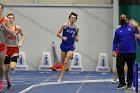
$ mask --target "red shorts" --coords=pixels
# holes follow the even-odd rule
[[[5,49],[6,51],[6,44],[4,43],[2,44],[0,44],[0,52],[4,51]]]
[[[19,48],[17,47],[7,47],[6,55],[9,57],[10,57],[14,54],[17,53],[15,54],[19,54]]]

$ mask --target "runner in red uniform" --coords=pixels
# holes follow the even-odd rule
[[[20,26],[16,25],[13,23],[15,18],[15,15],[11,13],[7,15],[7,17],[10,21],[10,23],[12,27],[12,28],[16,33],[14,36],[10,34],[7,34],[7,38],[6,43],[7,48],[5,60],[4,65],[5,63],[5,74],[7,82],[7,89],[10,89],[11,87],[11,85],[9,71],[11,67],[11,70],[14,70],[16,66],[17,60],[19,57],[19,49],[22,45],[22,43],[25,37],[25,35],[22,30]],[[21,38],[19,38],[19,33],[21,36]]]
[[[4,61],[5,57],[6,47],[5,40],[6,42],[6,35],[8,31],[9,33],[14,35],[15,33],[16,32],[12,31],[10,23],[8,18],[4,17],[3,14],[3,10],[4,6],[0,3],[0,93],[3,89],[3,81],[2,81],[4,73]]]

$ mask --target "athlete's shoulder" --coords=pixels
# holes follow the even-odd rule
[[[66,23],[62,23],[64,24],[62,26],[64,30],[68,25],[68,23],[64,22]]]
[[[117,26],[115,29],[116,31],[120,29],[121,27],[121,25]]]
[[[115,28],[117,29],[121,27],[122,26],[120,25]]]
[[[75,26],[74,26],[76,29],[76,31],[79,31],[79,26],[75,24]]]
[[[63,26],[67,26],[67,23],[63,23]]]
[[[20,29],[22,28],[18,25],[16,25],[15,24],[16,28]]]
[[[15,25],[15,26],[19,33],[20,31],[21,33],[22,29],[19,25]]]

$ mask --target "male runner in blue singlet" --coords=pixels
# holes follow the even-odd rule
[[[64,66],[63,66],[60,77],[59,77],[58,81],[59,83],[62,79],[66,70],[68,67],[68,63],[71,58],[72,60],[73,54],[74,49],[75,51],[75,41],[77,42],[79,41],[78,38],[79,27],[76,26],[75,23],[77,19],[77,16],[79,16],[75,13],[71,12],[71,14],[69,16],[69,21],[68,23],[64,23],[59,30],[57,34],[58,37],[62,39],[62,42],[60,46],[61,52],[62,61]]]

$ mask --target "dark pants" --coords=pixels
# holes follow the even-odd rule
[[[135,62],[136,57],[136,53],[128,53],[124,54],[118,54],[116,66],[117,67],[117,71],[120,84],[125,84],[125,79],[124,75],[125,77],[124,72],[124,68],[125,62],[126,62],[128,69],[127,76],[127,80],[128,84],[132,84],[133,80],[133,62]]]

